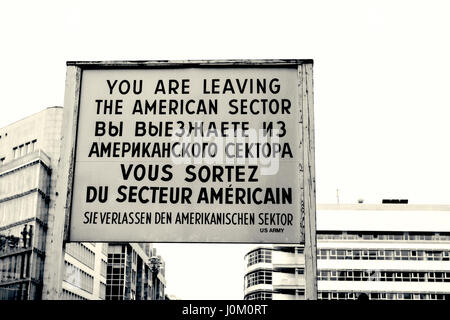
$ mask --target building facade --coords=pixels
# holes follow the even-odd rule
[[[51,107],[8,126],[0,129],[0,300],[26,300],[43,298],[43,290],[46,279],[45,270],[46,264],[56,263],[50,259],[46,260],[48,245],[52,240],[48,235],[53,219],[50,209],[55,196],[56,175],[60,151],[63,111],[61,107]],[[93,243],[60,243],[60,251],[65,249],[63,270],[62,299],[106,299],[107,244]]]
[[[108,243],[94,243],[88,242],[86,243],[67,243],[65,247],[64,266],[64,272],[62,286],[62,299],[67,300],[106,300],[106,294],[107,263],[108,257]]]
[[[109,245],[108,252],[106,300],[165,300],[165,264],[161,256],[157,255],[156,250],[150,243],[114,243]],[[152,266],[152,258],[155,263]]]
[[[0,299],[41,299],[42,293],[49,212],[55,178],[53,172],[58,163],[62,120],[62,108],[50,108],[0,129]]]
[[[305,265],[305,259],[302,246],[273,245],[257,246],[245,255],[246,274],[244,280],[244,294],[246,300],[297,300],[304,299],[305,295],[305,279],[304,275]]]
[[[450,205],[415,205],[399,203],[375,205],[365,204],[343,205],[317,205],[317,282],[319,299],[362,299],[385,300],[437,300],[450,299]],[[297,258],[296,270],[305,267],[301,257],[297,257],[297,252],[301,252],[302,247],[298,246],[295,252],[280,254],[287,246],[268,246],[256,248],[248,253],[245,258],[247,268],[244,293],[245,299],[302,299],[302,295],[284,294],[280,290],[279,279],[295,279],[292,284],[300,284],[304,287],[304,278],[300,270],[300,275],[292,277],[291,261]]]

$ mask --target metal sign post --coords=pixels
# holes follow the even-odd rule
[[[304,243],[305,265],[305,281],[306,285],[305,292],[305,298],[308,300],[317,300],[317,282],[316,278],[317,270],[317,260],[316,255],[317,251],[316,240],[316,198],[315,175],[315,151],[314,128],[313,95],[313,72],[312,65],[300,65],[298,69],[300,82],[299,83],[299,90],[302,116],[301,114],[303,133],[303,138],[300,142],[300,147],[303,151],[304,158],[303,165],[300,169],[303,175],[302,180],[303,188],[302,209],[301,207],[303,225],[301,229],[305,231],[303,239]]]

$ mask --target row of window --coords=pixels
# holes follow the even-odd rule
[[[272,261],[272,250],[268,249],[262,249],[262,248],[254,251],[248,254],[247,259],[247,267],[259,263],[271,263]]]
[[[0,282],[7,282],[12,280],[27,279],[30,275],[30,258],[31,254],[28,252],[23,254],[7,256],[0,259]]]
[[[276,250],[276,251],[283,252],[294,253],[299,254],[303,254],[304,252],[304,247],[302,246],[275,246]]]
[[[66,248],[66,253],[67,253],[87,266],[92,269],[94,269],[95,259],[95,253],[82,243],[67,243]]]
[[[63,288],[62,295],[62,300],[87,300],[87,299],[79,295],[64,289]]]
[[[345,271],[331,270],[319,270],[317,280],[328,281],[385,281],[408,282],[450,282],[450,272],[432,271],[427,272],[405,271],[400,271],[396,272],[390,271],[364,270],[349,270]]]
[[[77,267],[66,261],[65,262],[65,273],[64,280],[69,283],[77,287],[90,293],[94,292],[93,291],[93,286],[94,278],[90,275]]]
[[[318,292],[318,299],[325,300],[355,300],[359,299],[382,300],[450,300],[450,294],[434,293],[396,293],[376,292],[366,293],[344,292],[325,292]]]
[[[114,254],[108,254],[108,265],[118,264],[119,265],[123,265],[125,262],[125,254],[123,253],[116,253]]]
[[[137,274],[135,270],[131,270],[131,281],[133,285],[136,285],[136,276]]]
[[[124,286],[122,285],[109,285],[109,283],[106,287],[106,300],[123,300]]]
[[[245,300],[272,300],[273,298],[273,296],[271,292],[258,291],[260,292],[256,292],[246,295]]]
[[[304,299],[305,293],[305,289],[277,289],[279,290],[271,291],[261,291],[253,292],[249,294],[244,297],[244,300],[272,300],[274,294],[284,295],[295,296],[297,300],[298,299]]]
[[[107,281],[114,280],[122,280],[124,279],[124,275],[125,269],[123,266],[112,266],[108,265],[107,268]]]
[[[123,278],[111,279],[113,278],[108,278],[107,280],[107,284],[110,285],[119,285],[124,283],[124,279]]]
[[[21,282],[0,287],[0,300],[22,300],[35,299],[39,299],[39,295],[35,291],[34,285],[27,282]],[[30,286],[30,291],[28,288],[29,284]]]
[[[445,233],[445,234],[436,233],[432,234],[411,234],[406,232],[401,234],[381,234],[369,233],[365,234],[361,233],[360,234],[350,233],[340,233],[336,234],[324,233],[317,233],[317,240],[375,240],[382,241],[386,240],[405,241],[450,241],[450,234]]]
[[[370,250],[358,249],[347,250],[325,249],[318,250],[317,258],[325,260],[411,260],[416,261],[420,260],[433,261],[450,261],[450,250],[396,250],[374,249]]]
[[[262,284],[272,284],[272,271],[270,270],[259,270],[254,272],[253,272],[246,275],[245,278],[246,288],[248,288],[255,285]]]
[[[35,138],[34,140],[30,141],[15,147],[13,147],[13,158],[15,159],[25,155],[33,152],[34,150],[35,152],[35,146],[37,141]]]
[[[119,262],[124,260],[124,254],[109,254],[108,257],[107,275],[106,296],[106,300],[123,300],[125,269],[124,262]],[[111,264],[110,265],[110,261],[115,261],[115,265]]]

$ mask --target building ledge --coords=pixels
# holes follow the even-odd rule
[[[305,283],[294,283],[292,284],[273,284],[273,286],[274,290],[281,289],[305,289]]]
[[[37,163],[41,163],[47,170],[51,170],[51,162],[50,158],[46,153],[41,150],[36,151],[31,153],[13,160],[6,163],[0,166],[0,177],[14,172],[28,166],[33,165]]]
[[[400,203],[396,204],[361,204],[317,204],[317,211],[325,211],[329,210],[336,211],[362,211],[366,210],[371,211],[375,210],[378,211],[450,211],[450,205],[446,204],[404,204]]]
[[[33,278],[28,277],[26,278],[16,279],[5,281],[0,280],[0,287],[8,286],[10,285],[27,282],[31,281],[32,282],[38,285],[40,285],[43,283]]]

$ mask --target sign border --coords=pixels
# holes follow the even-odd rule
[[[62,140],[56,186],[55,212],[62,212],[55,216],[54,231],[62,237],[64,244],[70,241],[70,226],[72,195],[75,165],[78,121],[83,70],[100,69],[141,69],[221,67],[225,68],[240,67],[290,67],[297,68],[298,76],[298,107],[300,114],[300,133],[302,138],[299,144],[300,154],[303,154],[303,167],[299,165],[300,175],[301,214],[300,219],[301,244],[304,243],[305,261],[306,299],[317,299],[316,262],[316,204],[315,157],[313,99],[313,59],[228,59],[226,60],[162,60],[110,61],[67,61],[66,79],[64,101]],[[236,242],[236,244],[261,244],[253,242]],[[195,242],[174,242],[169,243],[197,243]]]
[[[242,67],[253,67],[257,68],[266,67],[288,67],[297,68],[298,74],[298,106],[301,128],[300,132],[301,140],[299,146],[300,152],[303,156],[303,167],[299,167],[300,172],[301,202],[300,207],[302,208],[301,217],[300,235],[301,243],[307,241],[306,233],[315,235],[315,188],[314,155],[314,138],[312,73],[313,59],[300,59],[272,60],[266,59],[264,60],[190,60],[176,61],[160,60],[138,61],[67,61],[67,68],[64,109],[64,121],[66,125],[63,130],[62,145],[59,174],[67,183],[58,178],[57,191],[61,188],[61,194],[65,189],[64,216],[64,241],[70,241],[70,223],[76,153],[78,123],[83,70],[102,69],[140,69],[208,67],[221,67],[225,68]],[[262,242],[235,242],[243,244],[258,244]],[[164,241],[168,243],[185,243],[180,241]],[[224,242],[207,242],[210,243],[228,243]],[[201,243],[199,242],[186,242],[190,243]],[[309,116],[305,119],[304,114]]]
[[[70,241],[70,226],[72,194],[74,180],[73,175],[75,167],[78,122],[83,70],[102,69],[140,69],[208,67],[221,67],[225,68],[240,67],[292,67],[298,69],[298,101],[299,105],[301,130],[300,154],[303,154],[303,167],[299,168],[301,175],[301,208],[305,208],[301,213],[300,239],[303,243],[306,239],[306,228],[312,228],[315,235],[315,184],[314,161],[314,145],[313,106],[312,69],[313,59],[262,59],[260,60],[180,60],[176,61],[162,60],[134,61],[67,61],[66,87],[64,107],[64,119],[66,125],[63,132],[60,168],[59,172],[67,172],[67,184],[63,187],[66,192],[66,199],[64,207],[65,216],[64,229],[64,241]],[[256,244],[261,242],[235,242],[237,243]],[[305,213],[313,214],[313,217],[306,217]],[[304,124],[304,114],[309,115]],[[183,243],[172,241],[166,241],[170,243]],[[227,243],[225,242],[207,242],[211,243]]]

